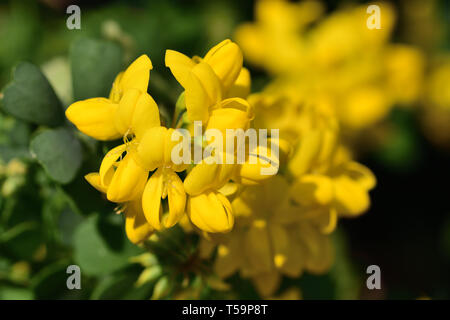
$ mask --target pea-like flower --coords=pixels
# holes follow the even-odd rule
[[[150,126],[159,125],[159,113],[158,108],[154,100],[147,92],[148,84],[152,67],[151,61],[146,55],[142,55],[129,66],[125,71],[118,74],[113,84],[109,98],[92,98],[76,102],[69,106],[66,112],[66,117],[82,132],[98,140],[114,140],[129,134],[143,134],[146,128]]]

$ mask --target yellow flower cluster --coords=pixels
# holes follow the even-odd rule
[[[98,140],[114,140],[123,136],[124,143],[112,149],[105,155],[98,172],[86,175],[87,182],[106,195],[107,199],[122,205],[126,216],[126,232],[131,242],[138,243],[147,239],[153,231],[172,227],[186,215],[197,228],[206,232],[229,232],[234,224],[234,214],[226,194],[234,188],[227,185],[230,180],[249,183],[266,179],[259,171],[260,167],[270,166],[269,162],[263,160],[250,163],[249,158],[259,153],[248,150],[245,163],[216,163],[206,158],[195,164],[190,157],[187,162],[174,163],[172,155],[179,143],[173,139],[175,129],[162,126],[158,106],[147,91],[152,63],[144,54],[116,77],[109,98],[93,98],[73,103],[66,111],[67,118],[82,132]],[[250,90],[250,74],[244,67],[241,49],[229,40],[225,40],[211,49],[204,58],[197,57],[191,58],[172,50],[167,50],[165,62],[185,91],[180,98],[177,106],[179,114],[185,112],[185,116],[176,115],[184,121],[174,121],[192,128],[193,121],[199,121],[202,127],[223,132],[227,129],[248,129],[254,113],[246,98]],[[206,148],[214,142],[204,137],[199,141],[188,141],[188,148]],[[215,154],[209,157],[216,157],[221,155]]]
[[[423,80],[424,58],[421,52],[412,46],[400,44],[392,44],[388,42],[395,20],[395,12],[390,5],[383,3],[376,3],[380,8],[381,29],[369,29],[366,22],[370,15],[366,12],[367,6],[350,7],[336,11],[322,18],[323,7],[319,1],[292,2],[283,0],[259,0],[256,4],[254,22],[243,24],[236,29],[236,41],[242,47],[246,60],[255,65],[263,68],[276,77],[267,89],[273,92],[283,92],[296,100],[315,99],[317,103],[327,103],[334,109],[345,133],[367,128],[376,124],[386,116],[394,105],[410,105],[418,99]]]
[[[305,270],[314,273],[326,272],[332,264],[333,252],[329,235],[336,227],[339,217],[355,217],[366,211],[370,203],[368,192],[375,186],[375,178],[368,168],[353,161],[351,155],[340,142],[339,122],[331,105],[314,97],[302,100],[287,94],[285,90],[268,90],[250,95],[250,73],[243,66],[243,57],[240,48],[228,39],[213,47],[204,57],[190,58],[176,51],[166,50],[165,63],[184,90],[177,103],[174,118],[175,128],[162,127],[157,104],[147,92],[151,63],[147,56],[141,56],[116,78],[109,98],[94,98],[76,102],[67,109],[66,116],[83,133],[100,140],[112,140],[123,137],[124,143],[112,149],[105,155],[98,172],[88,174],[86,178],[90,184],[105,194],[108,200],[122,204],[126,215],[126,232],[132,242],[139,243],[147,239],[154,230],[162,230],[180,223],[186,231],[194,230],[202,234],[201,254],[205,259],[215,252],[215,270],[220,277],[225,278],[239,270],[242,276],[251,278],[262,296],[269,297],[275,293],[282,275],[297,277]],[[229,129],[272,129],[266,145],[259,142],[253,147],[244,140],[244,162],[220,162],[208,161],[210,157],[223,158],[229,155],[227,150],[215,149],[215,153],[197,162],[189,155],[189,163],[177,163],[172,157],[178,143],[173,138],[174,131],[181,126],[194,133],[197,120],[205,130],[212,129],[224,133]],[[207,150],[216,140],[203,136],[198,140],[194,134],[194,139],[189,140],[189,148]],[[261,168],[276,167],[277,175],[263,175]],[[278,155],[272,153],[272,145],[277,145]]]
[[[236,219],[236,226],[230,234],[211,236],[212,242],[203,241],[202,254],[208,258],[213,252],[214,245],[218,244],[215,262],[215,270],[219,276],[226,278],[239,270],[242,277],[250,278],[262,296],[267,297],[273,295],[279,285],[282,275],[297,277],[305,270],[311,273],[323,273],[329,269],[333,261],[333,250],[329,235],[336,228],[338,217],[355,217],[366,211],[370,204],[369,191],[376,185],[376,179],[368,168],[352,160],[351,155],[339,141],[339,130],[338,123],[331,110],[327,106],[310,103],[298,103],[282,94],[263,92],[249,96],[249,100],[255,109],[255,126],[268,128],[277,127],[280,131],[281,164],[279,174],[259,185],[242,187],[234,197],[231,203]],[[289,147],[283,148],[283,144]]]

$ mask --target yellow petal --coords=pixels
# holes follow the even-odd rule
[[[136,151],[137,162],[142,166],[150,171],[156,170],[155,169],[164,165],[164,157],[167,128],[160,126],[154,127],[148,129],[140,140]]]
[[[242,246],[242,241],[241,237],[237,234],[233,234],[229,239],[228,243],[219,245],[217,251],[217,256],[214,263],[214,270],[218,276],[222,278],[226,278],[230,276],[237,271],[240,266],[242,262],[243,256],[241,248]]]
[[[280,284],[281,278],[280,274],[278,271],[274,270],[266,273],[260,274],[256,276],[252,277],[252,281],[254,284],[259,294],[263,297],[267,297],[272,295],[278,288]]]
[[[248,69],[243,67],[240,72],[238,77],[234,83],[228,91],[226,95],[228,97],[236,97],[245,98],[249,95],[251,87],[251,78],[250,73]]]
[[[319,227],[321,232],[324,234],[329,234],[333,232],[336,228],[338,219],[338,215],[336,210],[335,208],[331,208],[328,210],[326,210],[321,214],[315,220]]]
[[[298,203],[304,206],[325,205],[329,203],[333,198],[334,194],[333,185],[331,179],[326,176],[318,175],[306,174],[308,175],[302,175],[292,186],[290,192],[291,197]]]
[[[216,109],[211,112],[208,124],[207,129],[217,129],[221,131],[225,140],[226,136],[226,129],[242,129],[246,130],[249,126],[249,123],[253,116],[253,111],[252,109],[246,100],[239,98],[230,98],[222,101],[221,100],[220,107]]]
[[[99,172],[100,178],[100,182],[103,187],[108,187],[113,177],[114,173],[114,168],[113,166],[119,158],[121,158],[123,153],[126,149],[126,145],[122,144],[110,150],[105,156],[102,161]]]
[[[226,196],[231,196],[237,193],[239,186],[237,183],[229,182],[222,187],[218,189],[219,192]]]
[[[133,157],[128,154],[119,162],[117,170],[115,171],[112,179],[107,191],[107,199],[113,202],[123,202],[133,200],[141,194],[147,180],[148,173],[134,161]]]
[[[143,212],[141,198],[128,203],[126,207],[125,214],[126,218],[125,223],[125,227],[126,233],[129,239],[132,243],[137,244],[148,239],[151,234],[153,233],[153,229],[146,219]]]
[[[286,259],[283,265],[279,268],[282,273],[290,277],[297,278],[300,276],[303,270],[305,261],[306,254],[304,248],[289,235],[289,239],[288,252],[286,256]]]
[[[160,126],[160,119],[159,110],[157,105],[153,98],[147,93],[143,93],[137,101],[135,109],[133,115],[132,122],[131,126],[134,133],[138,139],[143,136],[148,129],[154,127]]]
[[[142,197],[142,204],[144,213],[147,220],[154,229],[158,230],[162,229],[161,221],[162,217],[162,211],[161,200],[163,193],[163,185],[164,181],[163,172],[163,168],[159,168],[150,178],[145,186],[145,188]]]
[[[209,164],[203,160],[195,166],[187,176],[184,181],[184,187],[187,193],[191,195],[197,195],[209,189],[219,189],[228,182],[232,175],[234,169],[234,165],[213,163]]]
[[[187,83],[189,80],[189,74],[191,70],[196,64],[192,59],[183,54],[173,50],[166,50],[165,59],[165,63],[166,67],[169,67],[172,73],[177,80],[181,85],[182,87],[186,89]]]
[[[271,245],[273,262],[276,268],[282,269],[286,263],[289,257],[290,239],[288,238],[288,234],[284,227],[283,227],[278,224],[271,224],[269,228],[268,228]]]
[[[269,237],[269,233],[267,224],[266,220],[260,219],[262,220],[255,220],[249,229],[245,237],[244,245],[245,247],[246,258],[249,263],[249,267],[253,269],[255,273],[263,273],[268,272],[274,267],[272,246],[271,241]]]
[[[335,197],[334,204],[339,214],[347,216],[353,216],[361,214],[368,209],[370,203],[370,199],[367,190],[357,182],[356,182],[345,176],[343,176],[334,179]]]
[[[240,165],[237,174],[237,181],[245,185],[252,185],[257,184],[274,176],[278,172],[279,164],[279,159],[274,153],[272,156],[270,141],[268,141],[268,146],[257,146],[253,150],[249,150],[248,158],[246,160],[244,164]]]
[[[123,93],[121,88],[120,86],[120,82],[123,76],[124,72],[120,72],[116,77],[113,83],[110,93],[109,98],[112,102],[117,103],[119,103],[121,97]]]
[[[216,74],[219,78],[223,86],[224,92],[228,91],[233,84],[236,80],[242,68],[243,61],[243,57],[242,52],[238,46],[238,45],[234,43],[228,39],[223,41],[214,47],[208,52],[204,58],[204,61],[210,65]]]
[[[142,55],[134,61],[126,70],[121,78],[120,86],[124,93],[130,89],[136,89],[143,93],[147,91],[148,84],[150,76],[150,71],[153,67],[151,61],[147,55]]]
[[[134,111],[136,107],[136,103],[141,95],[141,91],[134,89],[130,89],[125,92],[121,99],[114,119],[114,123],[118,131],[123,135],[128,133],[132,133],[131,129],[131,125]]]
[[[345,164],[344,167],[345,173],[353,180],[359,183],[361,186],[367,190],[370,190],[375,187],[376,183],[376,178],[369,168],[361,164],[356,162],[350,161]]]
[[[321,132],[317,129],[306,134],[301,138],[300,143],[295,152],[288,166],[291,173],[295,176],[299,176],[307,171],[311,167],[320,151],[321,145]]]
[[[203,62],[199,62],[191,71],[189,75],[185,90],[185,98],[188,117],[191,122],[198,120],[206,123],[209,117],[210,108],[220,101],[222,98],[222,91],[218,77],[216,75],[209,65]]]
[[[300,241],[305,248],[306,252],[305,264],[305,268],[312,273],[317,274],[321,274],[329,270],[332,264],[334,257],[333,247],[329,236],[324,235],[319,232],[319,230],[310,224],[303,223],[298,226],[295,234],[299,239],[296,241]]]
[[[177,174],[172,170],[168,169],[166,172],[165,182],[168,193],[169,210],[169,214],[164,221],[164,224],[166,228],[172,227],[174,225],[182,218],[185,212],[186,196],[184,189],[183,183]]]
[[[187,137],[177,133],[175,129],[169,128],[166,132],[165,136],[164,155],[164,162],[166,166],[170,166],[174,171],[179,172],[183,171],[190,165],[191,157],[191,141]],[[175,152],[178,151],[177,156],[181,157],[181,163],[175,164],[172,160],[172,152]],[[185,150],[187,154],[187,157],[185,157]]]
[[[88,181],[89,185],[90,184],[96,189],[101,192],[106,193],[107,188],[103,186],[102,186],[99,173],[95,172],[93,173],[86,174],[84,178]]]
[[[225,233],[231,231],[234,224],[234,217],[232,211],[231,204],[225,196],[217,192],[211,191],[195,196],[190,196],[188,200],[187,209],[187,213],[192,223],[202,230],[207,232],[216,233],[220,232]]]
[[[76,102],[69,106],[65,113],[67,118],[83,133],[98,140],[113,140],[121,137],[121,133],[116,128],[114,124],[114,118],[118,105],[113,103],[108,99],[102,98],[94,98]]]

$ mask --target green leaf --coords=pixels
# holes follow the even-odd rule
[[[67,260],[60,260],[53,264],[47,265],[38,272],[31,280],[31,287],[32,287],[37,299],[53,299],[58,296],[60,299],[81,298],[73,295],[83,294],[82,290],[69,290],[67,287],[67,278],[71,275],[66,273],[67,268],[71,263]],[[81,288],[83,288],[84,280],[82,277],[81,284]],[[82,271],[80,275],[84,275]]]
[[[137,288],[135,284],[137,275],[134,272],[128,271],[127,272],[115,273],[102,278],[98,285],[94,290],[90,298],[94,300],[103,300],[126,299],[148,299],[151,295],[153,284],[149,284],[144,286],[138,287]]]
[[[81,146],[79,141],[68,129],[62,128],[56,129],[49,129],[42,132],[32,139],[30,147],[30,150],[32,154],[43,166],[51,177],[55,180],[61,183],[68,183],[73,179],[80,166],[82,161]]]
[[[0,289],[0,299],[3,300],[30,300],[34,299],[34,297],[33,292],[27,289],[23,288],[8,286],[6,286]]]
[[[74,42],[70,50],[70,58],[72,75],[73,91],[75,100],[81,100],[94,97],[107,97],[117,74],[121,71],[122,67],[123,55],[121,47],[114,43],[109,41],[81,38]]]
[[[124,241],[121,247],[114,246],[113,249],[106,240],[102,236],[99,229],[99,220],[98,216],[92,216],[83,222],[77,229],[74,236],[74,246],[75,250],[74,257],[75,261],[80,267],[82,273],[89,275],[106,275],[127,266],[131,257],[137,255],[143,251],[140,248],[130,243],[124,236],[123,228],[114,234],[109,233],[109,236]]]
[[[42,125],[55,126],[59,125],[64,120],[62,106],[53,89],[46,78],[38,67],[28,62],[22,62],[14,68],[13,79],[5,88],[3,92],[4,96],[2,102],[3,109],[12,115],[20,119],[30,122]]]
[[[353,300],[358,299],[361,285],[364,282],[357,268],[353,264],[349,252],[348,241],[344,232],[338,229],[337,231],[332,234],[333,242],[335,246],[335,263],[330,271],[330,275],[334,282],[335,288],[335,294],[334,299],[345,300]]]

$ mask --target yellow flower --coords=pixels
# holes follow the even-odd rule
[[[263,68],[276,77],[263,91],[273,94],[290,97],[303,102],[310,99],[314,103],[326,101],[330,105],[342,126],[353,139],[359,130],[373,127],[386,118],[394,105],[414,105],[420,96],[424,65],[424,55],[417,49],[410,46],[388,43],[395,21],[395,12],[392,6],[386,3],[378,3],[382,16],[380,29],[370,30],[367,26],[367,6],[352,6],[334,12],[306,28],[312,22],[319,18],[323,10],[320,2],[309,2],[294,3],[286,1],[257,0],[255,8],[256,21],[240,25],[235,32],[236,41],[242,48],[247,61]],[[284,127],[295,132],[295,122],[285,118]],[[276,115],[277,109],[272,111],[279,120]],[[296,111],[290,108],[291,114]],[[280,100],[277,104],[284,104]]]
[[[209,51],[203,59],[197,57],[192,59],[178,52],[171,50],[166,50],[166,66],[168,66],[175,77],[185,90],[185,100],[188,117],[190,121],[198,120],[205,124],[207,123],[214,109],[227,108],[227,105],[234,104],[242,104],[242,100],[233,98],[223,99],[227,97],[240,97],[244,98],[249,91],[250,83],[249,71],[242,67],[243,59],[241,50],[237,45],[229,40],[224,40]]]
[[[316,227],[308,222],[300,220],[295,207],[290,203],[288,191],[289,185],[287,181],[280,176],[275,176],[269,182],[258,186],[248,187],[237,197],[233,200],[232,204],[236,217],[236,225],[233,231],[226,235],[214,238],[218,242],[217,253],[214,268],[219,276],[225,278],[239,270],[243,277],[249,277],[263,297],[271,296],[278,287],[283,274],[292,277],[298,277],[304,269],[314,272],[325,272],[331,264],[333,256],[329,241],[326,237],[319,232]]]
[[[184,181],[184,188],[189,196],[187,206],[187,213],[192,223],[200,229],[204,231],[213,233],[220,232],[229,232],[232,228],[234,224],[234,218],[230,203],[226,196],[220,193],[219,189],[223,187],[229,180],[232,176],[235,164],[226,164],[210,163],[208,159],[204,159],[191,170]]]
[[[148,172],[135,162],[130,150],[127,151],[127,144],[122,144],[109,151],[105,156],[101,164],[99,172],[86,175],[86,180],[99,191],[106,193],[108,200],[119,203],[134,200],[141,194],[148,177]]]
[[[148,129],[136,148],[136,157],[138,162],[144,168],[150,171],[156,170],[151,176],[146,185],[142,197],[142,203],[144,214],[151,226],[157,230],[171,227],[177,223],[183,216],[185,211],[186,196],[182,181],[176,172],[180,172],[186,169],[187,164],[174,164],[171,159],[171,154],[174,147],[178,142],[170,140],[175,129],[169,129],[160,126]],[[167,215],[161,202],[168,197],[168,213]]]
[[[159,125],[159,112],[156,104],[151,96],[147,94],[147,88],[152,67],[152,63],[146,55],[143,55],[136,60],[123,72],[118,75],[115,80],[112,87],[109,98],[92,98],[73,103],[66,111],[66,117],[82,132],[98,140],[113,140],[128,134],[142,135],[147,126],[152,126]]]
[[[339,217],[355,217],[365,212],[368,208],[370,204],[369,191],[375,186],[376,182],[375,178],[369,169],[362,165],[352,161],[347,161],[323,173],[304,174],[294,181],[289,191],[291,198],[295,201],[299,208],[299,215],[306,220],[311,220],[313,224],[317,225],[322,233],[331,233],[335,228]]]

